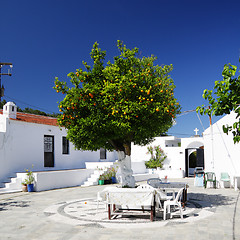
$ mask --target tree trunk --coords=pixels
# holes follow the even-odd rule
[[[130,155],[126,155],[124,151],[118,151],[118,162],[121,173],[120,178],[120,184],[121,182],[122,186],[126,186],[134,188],[135,186],[135,180],[133,176],[132,177],[133,172],[131,168],[131,157]]]

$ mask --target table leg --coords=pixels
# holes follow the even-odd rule
[[[151,207],[150,220],[151,221],[153,221],[154,213],[154,209],[153,211],[154,207],[152,205]]]
[[[183,190],[183,207],[185,207],[187,200],[187,190],[185,187]]]
[[[111,220],[111,206],[112,205],[108,204],[108,219]]]
[[[156,207],[155,196],[154,194],[154,199],[153,212],[153,217],[157,216],[156,215]]]

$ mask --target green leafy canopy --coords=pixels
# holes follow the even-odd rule
[[[203,93],[203,98],[208,101],[210,106],[206,108],[204,105],[200,106],[196,109],[201,115],[205,114],[210,116],[213,115],[219,116],[225,114],[229,114],[233,109],[237,114],[237,119],[240,115],[240,110],[239,106],[240,102],[240,76],[236,77],[235,76],[237,70],[236,66],[229,64],[225,64],[224,68],[222,73],[223,79],[222,81],[215,81],[215,87],[214,85],[215,93],[214,91],[215,98],[213,95],[213,91],[205,89]],[[233,139],[234,143],[240,142],[240,119],[231,126],[223,126],[223,131],[228,134],[229,132],[233,132]]]
[[[172,65],[159,66],[153,64],[157,57],[138,57],[139,48],[129,49],[119,40],[117,46],[120,52],[120,56],[115,56],[113,63],[109,62],[104,65],[106,52],[100,49],[98,43],[94,44],[90,55],[93,61],[93,67],[89,66],[86,62],[82,62],[86,69],[85,72],[82,68],[68,74],[73,87],[68,87],[66,82],[55,79],[55,91],[64,93],[65,97],[59,105],[59,109],[63,114],[57,118],[60,126],[64,126],[68,131],[68,137],[74,144],[77,149],[88,150],[96,150],[101,147],[111,150],[116,150],[123,151],[130,156],[131,149],[131,142],[141,145],[145,145],[152,141],[154,137],[158,136],[164,133],[172,126],[173,120],[180,111],[180,105],[174,97],[174,84],[169,74],[172,70]]]

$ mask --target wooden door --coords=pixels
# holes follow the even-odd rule
[[[46,135],[44,135],[44,167],[54,167],[54,136]]]

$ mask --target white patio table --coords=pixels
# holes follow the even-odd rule
[[[129,215],[133,213],[128,211],[137,211],[141,210],[144,212],[140,214],[144,216],[146,211],[150,211],[150,220],[153,221],[153,217],[155,216],[155,198],[157,194],[156,190],[154,189],[146,189],[126,188],[111,188],[106,190],[107,192],[108,215],[108,217],[110,220],[112,215]],[[113,211],[111,213],[111,204],[113,207],[112,206]],[[135,213],[134,214],[138,215],[140,215]]]
[[[158,188],[162,190],[167,189],[184,188],[182,196],[182,201],[184,208],[187,201],[187,188],[189,187],[187,183],[183,182],[163,182],[158,184]]]

